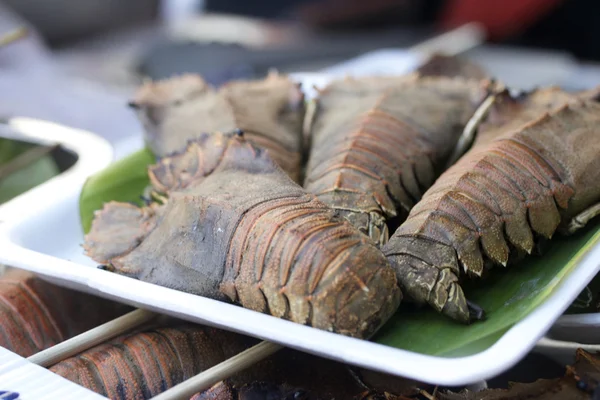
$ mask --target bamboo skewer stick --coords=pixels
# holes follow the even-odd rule
[[[99,326],[31,356],[26,360],[43,367],[49,367],[67,358],[80,353],[96,345],[100,344],[132,329],[155,318],[156,314],[152,312],[140,309],[138,309]]]
[[[13,173],[30,165],[44,156],[50,153],[59,147],[57,144],[53,146],[36,146],[22,153],[0,167],[0,180],[4,179]]]
[[[0,36],[0,47],[6,46],[16,41],[21,39],[26,36],[28,32],[26,28],[22,27],[6,34]]]
[[[410,47],[407,51],[423,55],[425,58],[436,53],[441,53],[450,56],[454,56],[479,46],[485,41],[486,35],[484,28],[481,24],[473,22],[461,26],[457,28],[431,38]]]
[[[157,396],[153,397],[153,400],[165,400],[188,399],[194,394],[207,389],[213,385],[231,376],[236,373],[245,369],[280,350],[283,346],[270,342],[264,341],[236,355],[177,385]]]

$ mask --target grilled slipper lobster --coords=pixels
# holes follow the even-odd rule
[[[304,187],[342,215],[377,244],[382,246],[388,239],[388,221],[402,213],[406,214],[420,199],[423,193],[441,172],[466,123],[494,85],[486,80],[440,77],[420,77],[416,74],[398,77],[375,77],[347,79],[334,82],[320,92],[317,101],[307,113],[306,129],[310,130],[311,150],[305,176]]]
[[[304,115],[304,96],[298,85],[282,75],[271,73],[264,80],[248,81],[233,81],[224,85],[217,90],[209,85],[198,75],[187,74],[161,81],[147,83],[138,90],[130,106],[135,109],[145,128],[146,141],[156,155],[162,157],[184,149],[188,141],[192,140],[204,132],[223,131],[230,131],[238,128],[244,130],[247,139],[258,146],[268,150],[271,156],[297,183],[300,179],[303,145],[302,127]]]
[[[250,309],[318,328],[357,337],[369,337],[397,310],[401,297],[394,272],[383,254],[370,240],[323,203],[296,184],[272,161],[266,152],[247,141],[241,131],[229,134],[217,133],[206,134],[189,144],[183,152],[163,159],[148,170],[152,184],[165,200],[165,204],[154,203],[142,208],[126,203],[109,202],[96,215],[84,245],[87,254],[99,263],[108,264],[109,270],[148,282],[215,299],[232,301]]]
[[[514,99],[505,92],[498,96],[487,120],[480,125],[478,136],[472,149],[437,179],[382,249],[396,270],[399,283],[407,297],[418,303],[427,303],[438,311],[458,321],[466,322],[483,317],[480,309],[468,303],[460,285],[460,279],[481,277],[488,268],[494,265],[506,266],[509,262],[531,253],[539,238],[550,238],[557,232],[572,233],[600,212],[600,105],[594,99],[600,91],[571,94],[550,87]]]

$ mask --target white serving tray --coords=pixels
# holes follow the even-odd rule
[[[81,244],[83,240],[79,219],[78,200],[82,185],[88,176],[106,167],[113,160],[112,150],[107,142],[89,133],[62,127],[58,125],[29,119],[17,118],[10,122],[15,128],[33,137],[42,136],[51,131],[64,139],[63,145],[77,152],[80,159],[70,170],[18,197],[0,208],[0,262],[35,272],[57,284],[203,324],[211,325],[279,343],[303,351],[355,365],[435,384],[456,386],[470,384],[490,378],[508,369],[528,353],[598,271],[600,264],[600,246],[593,247],[548,300],[503,335],[492,347],[471,356],[458,358],[446,358],[424,355],[374,343],[342,336],[286,321],[229,304],[146,283],[95,268],[96,264],[83,255]]]
[[[63,400],[106,400],[106,398],[51,372],[43,367],[33,364],[26,359],[1,347],[0,348],[0,392],[10,392],[13,396],[17,395],[16,400],[44,399]]]

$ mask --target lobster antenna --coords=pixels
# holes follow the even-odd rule
[[[497,93],[494,92],[487,97],[475,112],[466,125],[454,149],[452,154],[447,162],[446,169],[453,165],[467,150],[474,138],[479,125],[486,116],[496,99]]]

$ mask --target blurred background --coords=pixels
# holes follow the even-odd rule
[[[495,76],[520,89],[527,89],[537,85],[556,84],[572,89],[581,89],[600,83],[600,2],[592,0],[507,0],[501,1],[455,0],[265,0],[252,2],[240,0],[0,0],[0,35],[25,25],[30,32],[26,38],[0,49],[0,116],[21,115],[50,119],[99,133],[117,145],[118,155],[140,144],[140,128],[124,102],[143,79],[158,79],[185,72],[198,72],[216,86],[230,79],[261,77],[272,67],[284,72],[317,71],[377,49],[403,49],[437,34],[470,22],[479,22],[483,29],[485,42],[467,52],[467,56],[480,63]]]

